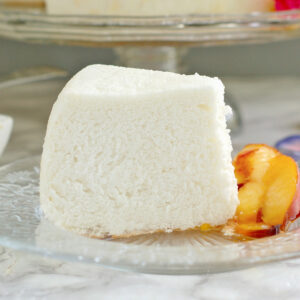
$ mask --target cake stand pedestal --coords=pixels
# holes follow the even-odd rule
[[[145,47],[118,47],[114,49],[117,56],[117,64],[128,67],[140,68],[173,72],[181,73],[185,73],[187,71],[183,62],[184,57],[187,53],[187,48],[162,46],[161,47],[147,46]]]

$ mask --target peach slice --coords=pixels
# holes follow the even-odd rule
[[[269,167],[271,159],[278,155],[278,151],[275,149],[265,145],[257,144],[253,144],[251,145],[247,145],[236,157],[233,162],[235,169],[235,174],[237,178],[239,187],[239,196],[240,204],[237,210],[236,215],[239,222],[254,222],[258,221],[259,214],[262,204],[262,198],[265,191],[265,187],[263,183],[263,179]]]
[[[271,160],[269,168],[264,177],[263,183],[266,188],[266,190],[263,201],[262,212],[262,219],[265,224],[272,225],[281,225],[284,223],[297,191],[298,175],[298,167],[294,160],[290,157],[280,154]]]
[[[236,224],[234,228],[236,233],[250,237],[255,238],[260,238],[269,236],[277,234],[279,231],[279,227],[274,226],[266,225],[262,223],[249,223],[245,224]]]
[[[237,156],[233,162],[239,187],[239,192],[238,194],[240,202],[234,219],[237,223],[235,227],[236,232],[246,235],[258,237],[275,234],[280,225],[284,229],[286,223],[298,217],[300,210],[300,181],[298,173],[298,165],[292,158],[284,155],[275,149],[266,145],[260,144],[253,144],[245,147]]]
[[[292,221],[298,218],[300,213],[300,182],[299,169],[298,172],[298,181],[296,191],[296,193],[293,200],[291,205],[287,214],[287,220]]]
[[[238,222],[244,223],[247,222],[256,222],[257,220],[257,216],[261,207],[261,199],[264,193],[264,190],[263,185],[257,182],[248,182],[240,188],[238,193],[240,202],[236,212],[237,219],[238,217]]]
[[[256,181],[261,182],[262,179],[269,166],[269,162],[271,158],[275,157],[279,152],[274,148],[261,144],[251,144],[244,147],[234,160],[233,162],[235,169],[235,175],[238,181],[238,185],[244,184],[249,181]]]

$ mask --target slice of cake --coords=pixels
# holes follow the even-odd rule
[[[225,119],[226,107],[224,103],[224,87],[219,79],[195,75],[188,76],[164,72],[135,69],[101,65],[92,65],[79,72],[64,88],[54,106],[49,120],[42,158],[40,187],[41,205],[46,217],[59,226],[78,233],[95,237],[124,236],[162,231],[183,230],[206,224],[213,226],[223,224],[234,215],[238,203],[237,186],[231,159],[232,147]]]
[[[229,14],[256,12],[264,12],[274,10],[275,3],[274,0],[184,0],[186,1],[178,0],[123,0],[46,0],[47,10],[50,14],[62,14],[85,15],[121,15],[136,16],[190,14],[210,14],[214,13],[218,14],[231,13]]]

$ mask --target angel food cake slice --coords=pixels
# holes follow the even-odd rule
[[[265,12],[274,10],[275,4],[274,0],[184,0],[128,0],[60,0],[46,0],[47,10],[50,14],[96,15],[123,15],[139,16],[189,14],[222,14],[227,13],[231,14],[257,12]]]
[[[164,72],[135,69],[101,65],[93,65],[84,69],[72,78],[60,94],[52,110],[48,125],[41,162],[40,195],[42,208],[47,218],[59,226],[77,233],[94,237],[125,236],[161,231],[184,230],[205,224],[209,224],[213,226],[223,224],[233,216],[238,205],[237,186],[231,159],[232,146],[225,120],[224,87],[219,79],[195,75],[182,75]]]

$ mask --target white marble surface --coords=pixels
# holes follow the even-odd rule
[[[3,299],[112,299],[170,299],[174,300],[185,299],[203,299],[207,300],[216,299],[224,300],[228,299],[245,300],[262,299],[266,300],[287,299],[294,300],[299,299],[300,288],[299,284],[300,266],[300,260],[288,261],[236,272],[212,275],[175,277],[154,275],[135,274],[109,270],[103,268],[50,261],[46,259],[42,260],[11,252],[1,255],[0,274],[0,294]]]
[[[0,299],[158,299],[296,299],[300,299],[300,286],[298,282],[300,275],[300,259],[279,262],[246,270],[213,275],[191,276],[167,276],[136,274],[112,270],[96,266],[67,263],[30,255],[8,249],[0,248]],[[290,134],[300,133],[300,78],[225,78],[224,81],[233,96],[237,99],[244,118],[244,130],[233,138],[234,144],[237,149],[250,142],[267,143],[272,145],[279,139]],[[48,113],[62,82],[54,82],[49,84],[39,83],[34,86],[0,91],[0,113],[11,114],[15,119],[15,128],[12,139],[0,163],[6,163],[41,151],[42,139]]]

